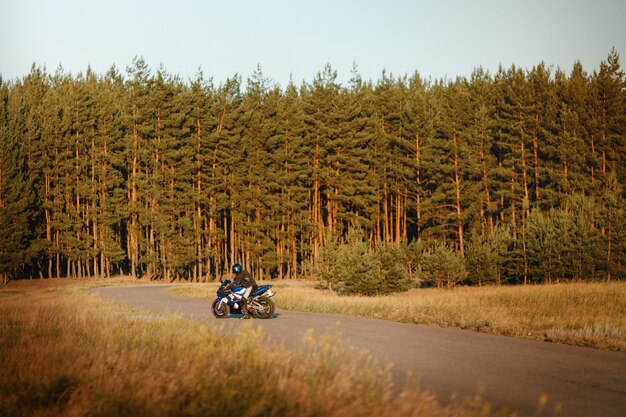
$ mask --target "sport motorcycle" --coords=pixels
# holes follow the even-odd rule
[[[225,287],[233,281],[229,280],[224,280],[216,291],[217,298],[212,302],[211,311],[216,318],[225,318],[232,314],[242,314],[243,300],[243,296],[247,288],[239,285],[235,286],[230,290]],[[275,309],[275,305],[271,298],[276,294],[271,289],[273,285],[262,285],[252,291],[248,299],[247,306],[248,313],[255,317],[262,319],[268,319],[273,316]]]

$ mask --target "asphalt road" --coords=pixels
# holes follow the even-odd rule
[[[549,417],[557,404],[562,408],[558,416],[585,417],[626,417],[626,354],[564,345],[516,339],[461,330],[440,328],[339,315],[278,311],[273,319],[244,321],[262,327],[264,335],[287,346],[300,339],[306,329],[313,329],[316,335],[324,334],[329,328],[339,332],[343,339],[355,346],[364,348],[383,361],[392,361],[395,380],[401,383],[409,372],[418,377],[421,387],[434,393],[444,405],[453,398],[462,398],[479,393],[496,408],[507,407],[518,412],[522,416],[535,416],[540,397],[547,394],[548,404],[540,415]],[[242,323],[237,316],[227,319],[215,320],[210,311],[210,300],[197,300],[169,293],[166,286],[143,286],[133,287],[106,287],[95,290],[105,297],[139,307],[170,311],[212,324],[226,324],[225,331],[236,330]]]

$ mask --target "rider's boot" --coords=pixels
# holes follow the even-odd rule
[[[241,319],[250,319],[251,317],[248,311],[247,304],[248,306],[248,301],[246,298],[242,298],[242,315]]]

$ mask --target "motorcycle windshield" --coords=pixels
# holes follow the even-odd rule
[[[232,293],[237,294],[241,296],[245,293],[245,287],[239,285],[232,288],[231,291],[224,291],[222,286],[219,287],[216,292],[218,297],[224,297],[228,295],[232,292]]]

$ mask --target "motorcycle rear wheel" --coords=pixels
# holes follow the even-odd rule
[[[261,319],[268,319],[272,317],[275,311],[275,307],[274,303],[270,298],[266,297],[260,297],[252,302],[253,306],[250,309],[252,314]]]
[[[225,318],[229,316],[230,314],[230,307],[225,303],[220,303],[220,300],[217,299],[213,301],[211,308],[212,314],[213,312],[214,317],[219,318]]]

